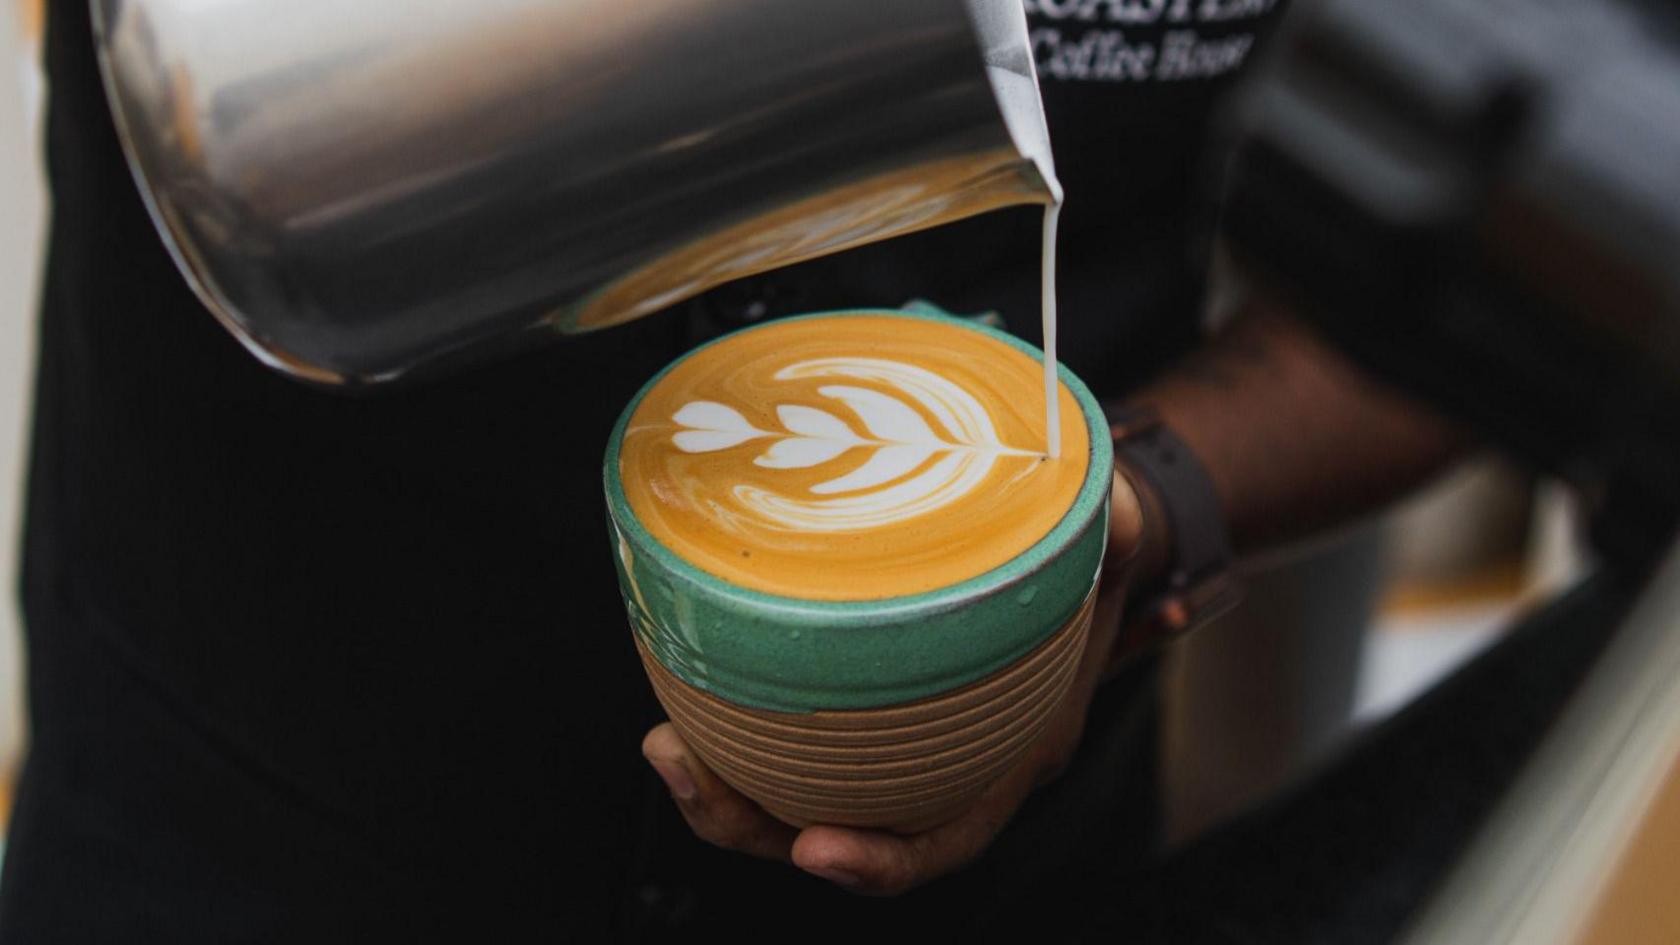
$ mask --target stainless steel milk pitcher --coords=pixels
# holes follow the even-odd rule
[[[1046,200],[1054,176],[1020,0],[287,0],[92,0],[104,77],[126,151],[160,232],[201,300],[267,365],[327,386],[378,383],[560,334],[586,331],[639,317],[732,279],[1009,204]]]

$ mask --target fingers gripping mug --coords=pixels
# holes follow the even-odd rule
[[[919,831],[956,816],[1015,762],[1039,733],[1074,677],[1090,621],[1106,536],[1112,457],[1103,413],[1081,382],[1060,369],[1060,458],[1047,459],[1042,366],[1037,350],[1007,334],[945,315],[849,310],[780,320],[740,331],[692,351],[650,381],[623,412],[607,448],[604,477],[619,577],[636,645],[658,697],[681,735],[720,777],[783,821]]]

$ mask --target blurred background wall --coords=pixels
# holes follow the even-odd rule
[[[0,612],[0,795],[5,793],[23,738],[21,655],[16,587],[17,541],[21,519],[21,492],[33,365],[34,312],[44,220],[43,188],[38,150],[41,86],[36,55],[41,0],[6,0],[0,15],[0,574],[5,574],[6,597]]]

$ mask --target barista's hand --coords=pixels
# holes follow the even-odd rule
[[[695,756],[669,722],[657,726],[643,739],[643,753],[668,785],[684,817],[698,836],[722,848],[788,862],[858,893],[893,896],[960,869],[981,855],[1034,789],[1055,779],[1070,761],[1082,737],[1088,706],[1101,681],[1111,669],[1126,591],[1139,560],[1150,558],[1157,550],[1144,541],[1144,520],[1137,495],[1116,475],[1111,515],[1110,540],[1099,598],[1078,675],[1040,737],[1028,749],[1023,758],[958,819],[913,835],[819,825],[801,831],[777,820],[723,782]]]

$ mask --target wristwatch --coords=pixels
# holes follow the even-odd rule
[[[1235,606],[1241,596],[1241,586],[1233,572],[1234,554],[1214,484],[1197,457],[1151,408],[1127,405],[1107,408],[1117,470],[1139,493],[1146,491],[1166,521],[1170,545],[1163,576],[1154,586],[1140,589],[1141,602],[1132,605],[1118,645],[1122,653],[1140,653],[1204,624]]]

